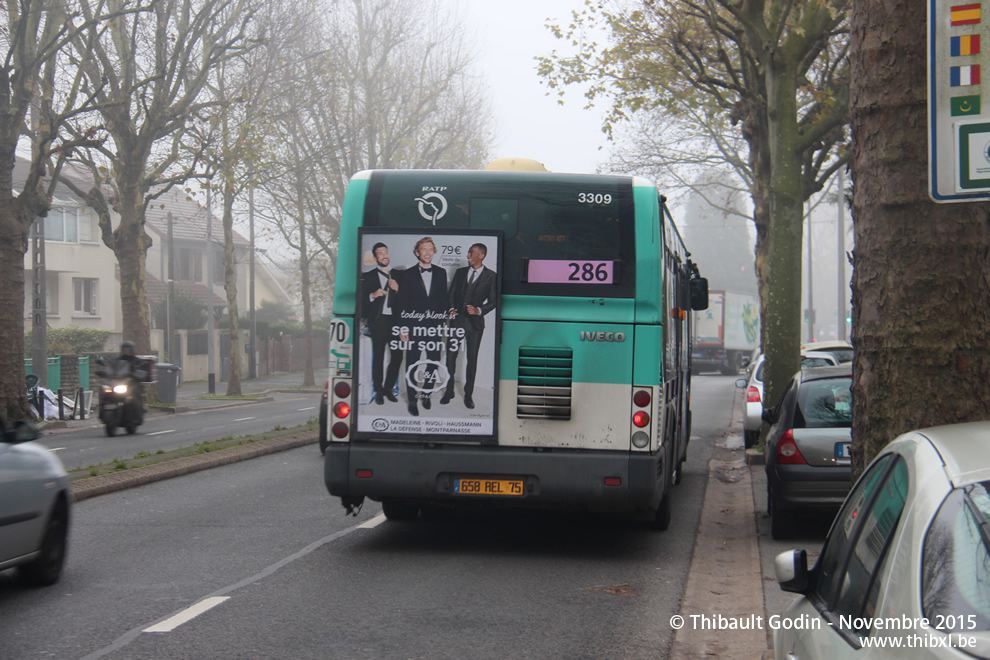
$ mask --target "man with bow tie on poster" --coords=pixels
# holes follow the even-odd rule
[[[369,328],[372,344],[372,378],[376,404],[382,405],[385,398],[394,402],[398,400],[392,392],[402,363],[402,351],[397,348],[387,348],[392,337],[393,326],[400,325],[397,304],[397,296],[399,289],[396,277],[400,273],[390,271],[390,258],[388,248],[385,243],[379,242],[373,246],[372,251],[376,264],[375,268],[362,275],[362,290],[364,297],[362,309]],[[389,356],[388,370],[386,374],[384,366],[386,351]]]
[[[448,315],[447,277],[444,268],[431,264],[437,249],[432,237],[425,237],[416,242],[413,252],[418,261],[416,265],[404,271],[399,290],[400,321],[411,332],[400,336],[409,348],[405,351],[406,387],[409,414],[418,416],[417,401],[422,401],[423,407],[428,410],[431,406],[430,394],[436,382],[443,338],[429,335],[425,330],[445,325]],[[424,369],[413,369],[425,352],[427,363]],[[425,391],[418,391],[409,384],[411,380]],[[417,383],[418,374],[423,374],[423,383]]]
[[[472,397],[477,369],[478,357],[485,326],[484,316],[495,308],[497,300],[497,277],[495,272],[482,264],[489,250],[484,243],[474,243],[467,252],[468,266],[460,268],[454,274],[449,294],[450,303],[454,316],[450,326],[464,329],[464,351],[452,351],[448,349],[446,362],[450,377],[440,403],[445,404],[452,400],[455,394],[454,379],[457,358],[461,352],[465,352],[467,357],[464,385],[464,405],[471,410],[475,405]]]

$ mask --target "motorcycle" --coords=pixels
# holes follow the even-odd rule
[[[108,361],[98,361],[100,367],[96,372],[103,380],[100,391],[99,417],[105,426],[106,434],[111,437],[115,435],[118,428],[125,428],[128,434],[134,434],[139,426],[143,424],[144,408],[140,382],[144,377],[140,368],[132,368],[131,363],[122,359],[115,359]]]

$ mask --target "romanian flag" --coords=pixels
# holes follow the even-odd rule
[[[950,56],[956,56],[976,55],[980,53],[980,34],[973,34],[971,35],[954,36],[950,38]]]
[[[980,65],[965,65],[967,66],[950,67],[950,86],[954,87],[976,85],[980,84]]]
[[[950,116],[957,116],[978,115],[981,111],[981,99],[979,95],[953,97],[950,101]]]
[[[967,25],[980,23],[981,19],[981,5],[978,3],[973,4],[950,6],[950,26],[956,26]]]

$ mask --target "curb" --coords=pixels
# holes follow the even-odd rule
[[[213,452],[180,458],[153,465],[148,465],[120,472],[76,480],[71,483],[71,489],[75,502],[204,470],[316,443],[318,431],[308,431],[307,432],[231,447]]]

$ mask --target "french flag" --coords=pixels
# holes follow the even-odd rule
[[[980,65],[964,65],[966,66],[950,67],[950,86],[955,87],[976,85],[980,84]]]

